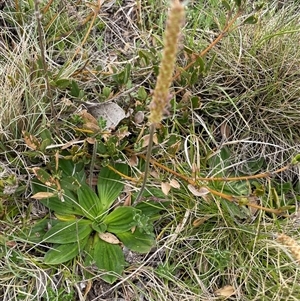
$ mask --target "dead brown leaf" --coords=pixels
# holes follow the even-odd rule
[[[229,285],[227,285],[219,289],[214,292],[216,296],[225,297],[230,297],[230,296],[235,294],[235,290],[233,286]]]
[[[201,187],[200,189],[195,188],[193,185],[190,184],[187,186],[190,192],[195,196],[203,196],[207,195],[210,191],[206,188],[205,187]]]

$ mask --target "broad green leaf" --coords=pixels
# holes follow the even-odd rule
[[[142,195],[143,199],[154,199],[152,198],[164,200],[166,199],[166,195],[163,193],[161,189],[155,188],[150,188],[146,190],[145,190]],[[133,195],[134,200],[137,195],[137,193],[136,193],[134,194]]]
[[[79,204],[82,208],[83,214],[88,218],[92,219],[96,219],[103,211],[98,195],[86,184],[84,182],[78,191],[78,196]]]
[[[73,213],[73,215],[62,215],[55,213],[55,217],[60,221],[65,221],[63,222],[70,221],[76,221],[76,217]]]
[[[104,233],[107,229],[107,225],[106,225],[103,223],[99,223],[95,221],[95,222],[92,223],[92,226],[93,230],[94,230],[99,233]]]
[[[68,261],[72,259],[79,254],[79,253],[85,246],[87,242],[87,238],[83,240],[83,241],[60,245],[55,247],[51,249],[45,254],[44,261],[45,264],[51,264],[55,265],[56,264],[60,264]]]
[[[45,199],[40,200],[41,203],[51,210],[55,211],[57,213],[63,215],[71,215],[73,214],[78,215],[82,215],[82,211],[78,205],[78,204],[76,200],[76,195],[70,191],[66,190],[65,190],[61,193],[60,197],[56,197]]]
[[[79,163],[73,164],[75,163],[71,161],[73,160],[61,159],[59,161],[59,168],[63,171],[63,175],[66,176],[75,177],[80,183],[84,182],[83,179],[84,178],[85,179],[84,165],[83,163]]]
[[[226,185],[220,183],[220,189],[222,184],[222,192],[226,194],[241,196],[244,195],[249,195],[250,193],[250,187],[248,182],[246,181],[236,181],[232,182],[227,182]]]
[[[94,246],[94,237],[92,236],[90,236],[84,248],[84,266],[87,268],[83,269],[83,271],[84,274],[86,279],[89,279],[93,277],[93,274],[88,271],[90,266],[94,265],[94,261],[95,262],[93,258],[94,250],[93,252]]]
[[[125,232],[116,234],[117,236],[127,248],[133,251],[141,253],[145,253],[149,252],[154,245],[155,242],[154,235],[150,234],[141,233],[137,228],[136,231],[133,233],[130,231]]]
[[[150,217],[151,221],[153,221],[159,218],[160,217],[160,213],[162,210],[166,210],[168,206],[169,206],[171,202],[169,201],[160,202],[152,201],[148,201],[146,202],[141,202],[136,205],[135,208],[141,210],[143,214],[149,217]]]
[[[21,233],[20,236],[20,237],[25,239],[30,242],[37,243],[42,241],[43,237],[46,233],[48,231],[47,228],[55,226],[55,224],[59,222],[58,220],[50,219],[43,219],[33,225],[32,227],[25,229],[25,233]]]
[[[197,68],[199,73],[199,74],[204,72],[206,68],[206,65],[202,57],[198,56],[195,62],[196,67],[197,66],[199,66],[199,68]]]
[[[110,94],[111,96],[112,89],[109,87],[103,87],[102,92],[102,93],[105,97],[106,99],[109,98]]]
[[[101,277],[103,280],[111,284],[116,281],[119,275],[121,275],[124,269],[125,263],[124,255],[120,246],[118,245],[110,244],[102,240],[96,234],[94,241],[94,245],[93,252],[92,256],[98,268],[102,270],[109,272]]]
[[[103,167],[100,172],[97,185],[98,194],[102,205],[102,210],[105,211],[110,208],[110,207],[119,195],[123,189],[124,185],[121,179],[121,176],[107,167]],[[117,164],[117,165],[113,167],[124,174],[127,174],[127,165],[123,164]]]
[[[78,220],[76,221],[65,221],[59,222],[54,226],[44,235],[43,240],[47,242],[55,243],[60,244],[68,244],[70,243],[79,241],[84,239],[85,238],[92,232],[91,221],[87,220]]]
[[[225,200],[221,199],[221,204],[225,214],[226,212],[226,211],[230,214],[233,219],[239,218],[240,219],[245,219],[249,217],[249,210],[242,206],[240,206],[234,203],[229,202]],[[241,203],[240,205],[242,205]]]
[[[67,189],[75,192],[81,187],[81,183],[85,183],[85,181],[83,180],[80,181],[76,178],[72,176],[63,176],[63,179],[60,180],[60,184],[62,189],[64,190]]]
[[[103,223],[107,225],[107,231],[110,232],[117,234],[115,233],[120,233],[125,232],[129,230],[134,226],[137,224],[134,220],[135,216],[140,213],[140,210],[136,209],[136,208],[124,206],[125,207],[119,207],[114,210],[104,218]]]

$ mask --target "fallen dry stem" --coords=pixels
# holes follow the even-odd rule
[[[88,29],[85,35],[81,44],[76,50],[73,56],[68,63],[69,64],[73,61],[86,42],[88,37],[89,36],[91,31],[93,27],[97,17],[100,11],[101,7],[101,0],[98,0],[97,6],[95,6],[92,13],[88,16],[83,24],[87,23],[90,19],[92,16],[92,20]]]
[[[194,65],[197,59],[197,58],[202,57],[206,54],[227,34],[234,23],[241,14],[243,9],[239,8],[238,11],[229,23],[226,23],[225,27],[224,28],[217,38],[205,49],[199,54],[195,54],[193,60],[186,66],[180,70],[179,69],[172,79],[173,81],[179,77],[182,72],[183,71],[187,71],[190,67]]]
[[[267,208],[250,202],[250,197],[252,200],[253,196],[236,196],[225,194],[210,188],[202,184],[201,181],[235,181],[255,179],[262,178],[268,178],[273,175],[281,172],[288,169],[290,167],[290,163],[286,166],[276,170],[273,172],[267,172],[251,176],[235,177],[227,178],[221,177],[223,178],[197,178],[196,181],[190,178],[178,173],[175,171],[159,163],[153,159],[149,159],[149,162],[161,169],[165,170],[165,171],[170,173],[181,179],[194,186],[198,186],[205,187],[210,193],[214,195],[222,198],[228,201],[236,203],[240,205],[246,205],[250,207],[279,215],[286,211],[285,209],[277,209]],[[146,156],[141,154],[138,156],[146,160]],[[248,202],[244,202],[244,198],[248,200]],[[239,202],[239,200],[243,200],[243,202]],[[123,177],[125,175],[119,174]],[[127,175],[124,177],[128,179]],[[137,180],[131,179],[135,182]]]

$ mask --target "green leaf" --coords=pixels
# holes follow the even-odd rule
[[[198,56],[195,62],[195,66],[199,66],[198,71],[200,72],[198,73],[203,73],[205,71],[206,67],[206,65],[202,57],[199,56],[199,58]]]
[[[253,15],[251,16],[250,16],[244,20],[243,24],[256,24],[258,20],[257,16]]]
[[[241,6],[242,0],[234,0],[235,4],[239,7]]]
[[[71,85],[71,87],[70,94],[75,97],[79,97],[81,89],[80,91],[80,89],[76,81],[72,80]]]
[[[63,175],[67,176],[71,176],[76,178],[76,179],[80,180],[85,177],[84,164],[82,163],[73,164],[75,163],[71,161],[73,160],[64,159],[60,159],[59,162],[59,169],[63,171]]]
[[[76,221],[65,221],[59,222],[54,226],[44,235],[43,240],[47,242],[55,243],[60,244],[67,244],[83,240],[85,238],[92,232],[91,221],[87,220],[78,220]]]
[[[148,96],[148,95],[144,87],[140,86],[142,87],[139,87],[137,94],[138,95],[138,99],[142,100],[146,100]]]
[[[110,232],[115,233],[115,234],[123,232],[128,231],[134,226],[137,224],[134,220],[135,215],[139,214],[140,210],[136,209],[136,208],[124,206],[125,207],[119,207],[114,210],[104,218],[103,223],[107,224],[107,231]]]
[[[189,85],[195,85],[199,79],[200,75],[198,71],[199,70],[195,70],[191,73],[190,82],[189,80]]]
[[[295,165],[299,163],[300,163],[300,154],[298,154],[293,158],[291,163],[293,164],[291,165]]]
[[[59,214],[64,215],[70,215],[74,214],[78,215],[82,215],[82,211],[78,205],[77,201],[75,200],[77,199],[76,194],[71,191],[67,190],[65,190],[60,192],[60,197],[53,197],[46,199],[39,200],[43,205]],[[39,191],[47,191],[47,189],[39,189]]]
[[[210,71],[215,60],[216,56],[216,54],[213,54],[206,66],[205,65],[205,70],[206,74]]]
[[[170,201],[161,202],[153,201],[148,201],[146,202],[141,202],[136,205],[135,208],[141,210],[143,214],[151,218],[151,221],[153,221],[159,218],[160,217],[160,213],[162,210],[166,210],[167,208],[171,203]]]
[[[143,199],[154,199],[152,198],[164,200],[166,199],[166,195],[163,193],[161,189],[155,188],[151,188],[150,186],[150,188],[144,191],[142,195],[143,197]],[[134,200],[137,195],[137,193],[136,193],[134,194],[133,195]]]
[[[102,92],[102,93],[105,97],[106,99],[110,96],[112,89],[109,87],[103,87]]]
[[[121,192],[124,186],[124,184],[122,183],[120,175],[111,170],[107,167],[103,167],[101,171],[100,172],[97,185],[98,194],[102,205],[102,210],[105,211],[110,208],[110,207],[119,195]],[[121,164],[117,164],[117,165],[113,167],[124,174],[127,174],[127,165]]]
[[[79,181],[76,177],[70,176],[63,176],[63,180],[62,178],[60,182],[61,187],[63,190],[65,189],[73,191],[77,191],[81,186],[81,183],[84,183],[84,181]]]
[[[44,219],[37,222],[32,226],[28,229],[27,227],[24,232],[25,233],[21,233],[20,236],[20,237],[25,239],[30,242],[34,243],[38,243],[42,241],[43,237],[46,233],[49,226],[51,227],[55,226],[55,224],[59,222],[58,220],[48,219]]]
[[[99,233],[105,233],[103,232],[107,231],[107,225],[106,225],[103,223],[97,223],[96,221],[92,223],[92,226],[93,230],[94,230]]]
[[[154,245],[155,241],[154,236],[153,234],[146,234],[139,231],[139,229],[135,229],[137,230],[133,233],[130,231],[125,232],[116,234],[117,236],[127,248],[133,251],[141,253],[145,253],[149,252]]]
[[[124,255],[120,246],[118,245],[110,244],[102,240],[96,235],[95,235],[93,252],[92,256],[98,268],[101,270],[107,271],[109,273],[102,275],[101,278],[106,282],[111,284],[117,280],[117,279],[122,273],[124,269],[125,263]],[[109,272],[114,272],[110,274]]]
[[[72,259],[79,254],[80,250],[84,247],[87,241],[87,239],[83,240],[85,241],[80,242],[76,242],[68,244],[60,245],[53,248],[46,253],[44,259],[44,263],[47,264],[51,264],[55,265],[56,264],[60,264],[68,261]]]
[[[52,85],[59,88],[64,89],[70,86],[70,81],[69,79],[65,79],[61,78],[63,79],[59,79],[55,81],[51,82]]]
[[[78,196],[79,204],[82,208],[83,215],[90,219],[95,219],[104,211],[99,199],[99,198],[96,194],[87,184],[83,183],[79,190],[78,191]]]
[[[224,0],[222,2],[222,3],[226,10],[230,11],[231,9],[231,8],[228,2]]]

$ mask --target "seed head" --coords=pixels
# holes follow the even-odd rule
[[[149,121],[152,123],[160,123],[163,117],[163,113],[165,112],[169,102],[169,89],[172,81],[172,77],[175,65],[176,57],[181,29],[185,16],[184,7],[178,0],[173,0],[167,19],[165,32],[164,43],[164,47],[162,56],[162,60],[160,66],[156,86],[153,93],[153,97],[150,106],[150,112]]]

